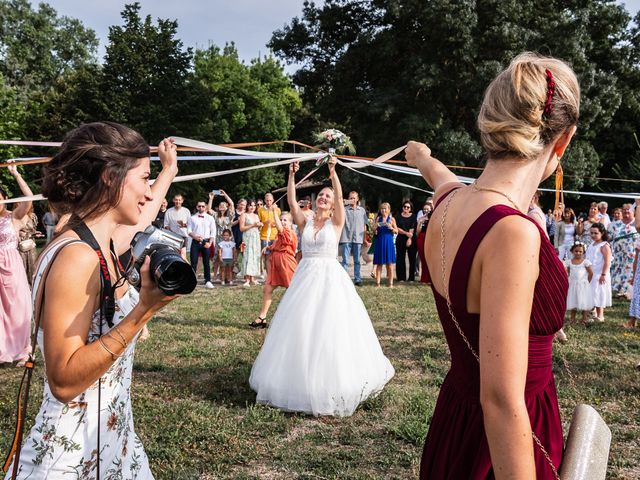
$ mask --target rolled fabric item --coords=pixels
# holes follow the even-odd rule
[[[580,404],[575,407],[564,453],[560,475],[563,480],[604,480],[606,476],[611,438],[611,431],[597,411],[589,405]]]

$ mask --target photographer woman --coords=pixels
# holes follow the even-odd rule
[[[62,232],[41,255],[33,289],[45,288],[38,343],[43,353],[46,373],[42,406],[20,456],[17,479],[62,478],[70,474],[83,478],[153,478],[144,449],[134,431],[130,392],[134,348],[139,333],[155,313],[173,299],[164,295],[150,279],[148,258],[142,269],[142,285],[139,293],[122,281],[117,256],[127,251],[134,234],[151,224],[177,171],[176,149],[169,139],[162,140],[158,151],[163,168],[152,187],[149,186],[150,168],[149,147],[137,132],[116,123],[103,122],[83,125],[68,133],[59,152],[45,167],[42,191],[58,214],[72,214]],[[114,285],[112,309],[106,308],[108,300],[100,283],[105,281]],[[99,245],[95,250],[82,240],[76,230]],[[56,252],[55,260],[43,279],[43,271]]]
[[[425,254],[440,318],[452,357],[451,367],[442,385],[425,444],[421,465],[421,478],[435,480],[444,478],[555,479],[563,454],[563,434],[552,368],[552,344],[555,332],[562,328],[568,283],[566,273],[544,231],[525,214],[537,186],[554,172],[577,128],[580,94],[576,76],[569,66],[559,60],[527,53],[519,55],[487,87],[478,120],[482,143],[488,155],[486,167],[475,183],[467,187],[461,185],[454,174],[433,156],[426,145],[410,141],[406,153],[408,164],[416,166],[435,191],[435,206],[427,232]]]

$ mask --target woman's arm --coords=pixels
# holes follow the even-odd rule
[[[53,395],[61,402],[66,403],[94,384],[108,369],[116,361],[106,348],[118,356],[125,350],[120,337],[115,331],[111,336],[103,335],[101,339],[105,346],[98,340],[91,343],[86,342],[93,315],[99,305],[100,286],[99,265],[96,253],[82,242],[63,247],[51,268],[45,281],[45,302],[42,309],[41,323],[44,334],[44,353],[47,377]],[[167,297],[150,281],[144,281],[150,276],[148,258],[141,270],[142,284],[139,302],[117,327],[128,345],[153,315],[157,311],[175,297]]]
[[[334,212],[332,218],[332,222],[337,231],[338,238],[340,237],[340,233],[345,223],[345,212],[342,189],[340,181],[336,171],[337,158],[331,156],[328,161],[329,174],[334,192]]]
[[[405,230],[397,226],[398,235],[399,234],[401,234],[409,237],[411,236],[410,231]]]
[[[586,268],[588,275],[588,280],[590,283],[593,277],[593,270],[591,266],[587,266],[584,268]],[[634,266],[635,268],[635,265]],[[634,271],[635,273],[635,270]]]
[[[526,219],[514,216],[503,219],[490,231],[478,252],[481,263],[479,348],[480,366],[480,401],[482,406],[485,428],[495,475],[497,479],[531,479],[536,477],[531,426],[524,395],[527,374],[529,327],[535,283],[539,275],[538,262],[540,235],[536,227]],[[509,265],[509,269],[504,270],[504,265]],[[500,241],[507,238],[508,242]]]
[[[436,197],[445,191],[444,187],[450,188],[448,184],[456,183],[460,183],[456,175],[449,170],[442,162],[431,156],[431,151],[428,146],[423,143],[413,141],[409,141],[405,153],[408,166],[415,166],[429,185],[433,187]]]
[[[255,224],[250,225],[246,225],[246,213],[242,213],[239,218],[239,228],[241,232],[244,232],[256,226],[255,225]]]
[[[606,244],[601,247],[601,251],[603,255],[604,259],[603,268],[599,279],[599,283],[604,284],[606,280],[606,274],[610,272],[611,254],[611,248],[607,242]]]
[[[224,190],[220,190],[222,196],[224,197],[228,204],[228,208],[227,213],[230,217],[233,217],[235,213],[235,205],[233,201]]]
[[[212,203],[215,195],[214,194],[213,192],[209,192],[208,195],[209,201],[208,199],[207,208],[207,213],[210,215],[215,216],[216,214],[212,207]]]
[[[275,203],[271,205],[271,210],[273,214],[275,226],[279,234],[283,231],[283,227],[280,219],[278,213],[278,208],[275,204]]]
[[[395,218],[393,217],[391,217],[391,223],[390,221],[391,227],[391,231],[395,234],[399,233],[398,232],[398,230]]]
[[[297,202],[295,183],[295,173],[299,170],[299,166],[298,162],[294,162],[289,165],[289,173],[287,189],[287,199],[291,215],[295,223],[302,232],[306,223],[306,219]]]
[[[22,224],[27,216],[32,204],[31,200],[24,202],[20,202],[15,205],[12,211],[12,218],[13,220]],[[9,172],[14,178],[20,189],[23,196],[29,196],[34,195],[28,185],[24,180],[14,164],[7,167]]]
[[[170,186],[178,171],[177,162],[177,149],[175,144],[169,139],[163,139],[158,146],[158,153],[162,167],[161,171],[151,187],[153,199],[145,203],[143,207],[137,224],[133,226],[121,226],[116,229],[113,235],[113,239],[117,254],[120,255],[129,250],[132,239],[137,232],[142,231],[150,225],[156,218],[162,202],[165,197]]]

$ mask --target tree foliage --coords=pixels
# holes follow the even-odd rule
[[[639,131],[640,111],[638,107],[638,32],[624,8],[610,0],[433,0],[426,2],[419,0],[328,0],[321,7],[305,1],[302,15],[274,34],[269,45],[280,58],[303,65],[293,77],[303,94],[303,101],[326,122],[342,125],[354,140],[361,154],[375,155],[413,139],[425,140],[440,158],[451,164],[478,166],[483,159],[475,123],[484,90],[495,76],[517,54],[523,51],[534,51],[564,59],[573,65],[581,83],[582,99],[579,133],[563,163],[568,174],[567,183],[572,187],[595,184],[589,177],[628,163],[633,145],[631,131]]]
[[[272,58],[257,59],[247,66],[241,62],[233,45],[228,45],[221,51],[215,46],[195,53],[177,38],[177,21],[140,17],[140,3],[127,4],[122,11],[122,24],[111,26],[103,64],[94,59],[97,43],[94,33],[77,20],[59,16],[48,4],[40,4],[36,10],[25,0],[0,0],[0,108],[0,138],[59,140],[69,130],[82,123],[101,120],[117,121],[138,130],[152,146],[168,135],[186,136],[217,143],[246,141],[287,139],[293,127],[294,118],[301,105],[300,98],[280,64]],[[284,181],[283,173],[272,168],[221,178],[214,183],[236,194],[255,196],[282,185]],[[180,164],[181,174],[247,166],[247,162],[188,162]],[[178,184],[173,189],[184,194],[189,201],[206,197],[206,191],[214,184],[213,180]],[[26,176],[38,192],[39,168],[30,168]],[[6,156],[15,155],[20,150],[3,148]],[[29,153],[43,154],[41,149]]]

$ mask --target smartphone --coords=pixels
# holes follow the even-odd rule
[[[221,195],[221,190],[217,189],[215,189],[211,191],[211,193],[217,196]]]

